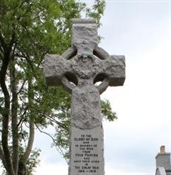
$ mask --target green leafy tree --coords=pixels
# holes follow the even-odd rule
[[[67,157],[70,117],[70,102],[71,98],[69,94],[61,88],[47,87],[44,80],[42,69],[43,58],[46,53],[56,53],[61,54],[70,46],[71,40],[71,18],[80,18],[83,11],[88,16],[96,18],[98,23],[104,10],[105,4],[103,0],[95,0],[92,8],[87,8],[85,3],[78,2],[74,0],[1,0],[0,7],[0,137],[0,159],[7,175],[31,175],[34,169],[39,163],[37,159],[39,155],[39,151],[33,150],[33,146],[35,129],[42,131],[49,126],[53,126],[57,129],[53,139],[54,145],[58,147],[62,154]],[[111,110],[109,103],[102,102],[102,112],[109,120],[113,120],[117,117]]]

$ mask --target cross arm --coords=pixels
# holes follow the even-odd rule
[[[94,52],[95,56],[99,59],[96,59],[96,65],[98,65],[98,70],[96,75],[95,82],[102,81],[107,78],[102,85],[103,90],[104,89],[103,84],[106,86],[107,86],[107,81],[109,86],[121,86],[124,84],[125,78],[125,56],[123,55],[111,55],[111,56],[103,49],[97,46]]]
[[[65,73],[70,70],[69,69],[70,65],[69,67],[68,62],[69,64],[68,60],[67,60],[61,56],[53,54],[46,54],[45,57],[43,70],[45,77],[47,85],[52,86],[59,86],[63,85],[63,82],[66,82],[65,77]]]
[[[106,72],[105,72],[107,76],[108,76],[110,80],[109,82],[109,86],[122,86],[124,84],[125,78],[125,56],[123,55],[111,55],[110,59],[108,60],[106,60],[106,65],[105,63],[106,67],[105,65]]]

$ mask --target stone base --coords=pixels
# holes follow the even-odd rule
[[[72,127],[71,128],[71,132],[70,159],[69,171],[69,175],[104,175],[104,167],[103,140],[103,131],[102,126],[98,126],[97,128],[84,130],[78,128]]]

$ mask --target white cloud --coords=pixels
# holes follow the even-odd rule
[[[54,164],[50,164],[44,160],[41,160],[41,163],[39,168],[37,169],[36,174],[37,175],[46,175],[50,174],[51,175],[55,175],[57,174],[64,175],[68,174],[68,170],[66,165],[61,163]]]

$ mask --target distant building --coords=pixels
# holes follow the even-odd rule
[[[161,146],[160,148],[160,152],[157,154],[156,159],[156,170],[155,175],[171,175],[171,155],[170,153],[166,153],[165,150],[165,146]]]

